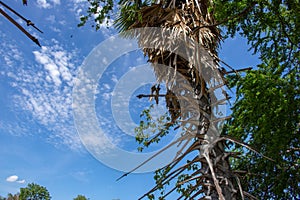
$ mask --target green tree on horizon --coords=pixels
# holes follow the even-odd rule
[[[7,197],[4,197],[0,196],[0,200],[19,200],[19,195],[21,194],[17,193],[15,194],[9,193],[8,192]]]
[[[19,193],[12,195],[14,194],[9,193],[7,199],[8,200],[19,200],[20,193],[19,195]]]
[[[38,185],[38,184],[33,183],[29,183],[26,188],[20,188],[20,197],[19,195],[20,200],[50,200],[51,198],[50,194],[46,188],[46,187]]]
[[[77,195],[77,197],[72,200],[89,200],[89,198],[88,198],[83,195]]]

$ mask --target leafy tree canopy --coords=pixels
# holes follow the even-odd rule
[[[299,0],[286,0],[288,1],[274,0],[270,1],[266,0],[251,1],[247,0],[235,0],[233,1],[215,0],[215,15],[220,24],[227,29],[226,36],[233,36],[238,33],[247,38],[248,42],[255,53],[259,53],[261,60],[269,66],[268,70],[281,74],[282,73],[291,73],[299,68],[299,61],[300,55],[299,51],[300,29],[300,11]]]
[[[215,14],[219,20],[226,19],[222,25],[226,28],[226,36],[232,36],[238,33],[247,38],[252,50],[260,55],[261,63],[257,66],[257,70],[250,71],[242,76],[229,76],[228,79],[231,86],[237,89],[237,98],[233,108],[232,118],[228,123],[224,132],[249,144],[263,154],[273,159],[273,163],[242,148],[238,150],[247,155],[233,161],[234,168],[246,172],[242,183],[251,193],[263,199],[286,199],[299,198],[300,191],[299,187],[300,181],[299,174],[300,168],[299,149],[300,134],[299,130],[300,114],[300,101],[299,52],[300,10],[299,1],[295,0],[287,1],[217,1]]]
[[[46,187],[44,187],[34,183],[30,183],[26,186],[28,187],[22,188],[20,190],[20,200],[50,200],[51,198],[51,197]]]
[[[17,193],[15,194],[9,193],[8,192],[7,197],[4,197],[0,196],[0,200],[19,200],[20,199],[19,196],[21,194]]]
[[[72,200],[89,200],[89,198],[87,198],[83,195],[78,195],[77,197]]]

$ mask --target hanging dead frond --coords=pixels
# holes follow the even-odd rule
[[[41,47],[41,46],[37,38],[36,38],[27,31],[15,20],[6,13],[8,12],[6,12],[0,8],[0,13],[6,18],[20,30],[29,38],[35,43],[39,46]],[[40,32],[43,33],[40,29],[36,27],[34,23],[33,23],[29,20],[24,17],[17,12],[6,4],[4,2],[0,1],[0,5],[2,5],[3,6],[14,14],[16,15],[24,21],[26,22],[27,26],[31,26]],[[24,4],[27,5],[27,1],[23,1]]]

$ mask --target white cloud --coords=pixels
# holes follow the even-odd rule
[[[75,178],[77,180],[83,182],[89,182],[89,177],[90,177],[92,172],[90,170],[87,170],[83,171],[79,171],[71,172],[71,176]]]
[[[41,51],[34,51],[33,53],[35,57],[36,61],[43,65],[45,69],[49,72],[49,76],[55,84],[56,86],[60,86],[63,81],[65,81],[68,85],[73,80],[72,75],[68,67],[73,67],[72,63],[70,63],[71,55],[67,52],[63,50],[58,46],[57,45],[53,47],[47,47],[43,46]]]
[[[37,3],[38,7],[48,9],[46,8],[50,8],[55,5],[60,5],[61,1],[60,3],[60,0],[49,0],[51,1],[47,0],[49,1],[45,0],[37,0]]]
[[[74,3],[81,3],[85,2],[85,0],[73,0]]]
[[[59,5],[60,5],[61,1],[60,3],[60,0],[51,0],[54,4]]]
[[[12,97],[12,108],[17,113],[22,113],[22,116],[16,116],[17,122],[9,121],[0,123],[0,128],[6,132],[13,135],[26,135],[43,134],[47,141],[57,146],[65,145],[74,150],[81,150],[82,146],[80,139],[74,126],[72,112],[72,93],[74,78],[76,74],[75,62],[77,67],[80,63],[77,59],[76,52],[68,52],[57,40],[52,40],[51,45],[42,47],[41,49],[34,51],[32,55],[22,55],[25,53],[19,51],[17,46],[4,44],[0,46],[0,53],[3,55],[2,60],[3,65],[0,70],[1,76],[8,78],[10,85],[17,91]],[[36,62],[31,63],[29,59],[24,60],[23,58],[32,56]],[[41,125],[48,131],[41,131],[36,125]],[[32,125],[28,125],[27,118]]]
[[[16,182],[22,184],[24,184],[26,182],[23,178],[23,180],[19,180],[19,177],[16,175],[12,175],[6,178],[7,183],[8,182]]]
[[[2,45],[0,49],[0,53],[4,60],[4,61],[5,62],[0,64],[5,64],[1,66],[2,67],[4,67],[4,65],[8,66],[6,67],[11,67],[24,61],[23,56],[21,52],[18,48],[18,46],[12,43],[8,43],[6,42],[7,40],[9,41],[8,37],[4,34],[0,32],[0,38],[2,38]]]
[[[53,32],[60,33],[62,32],[61,29],[59,29],[53,26],[50,26],[50,28]]]
[[[56,19],[55,15],[50,15],[45,19],[48,21],[53,24],[56,23]]]
[[[113,74],[111,77],[111,80],[115,83],[119,82],[118,81],[118,80],[117,76]]]
[[[104,93],[102,94],[102,98],[106,101],[110,100],[112,95],[112,92],[108,93]],[[101,102],[106,104],[108,103],[106,102]]]
[[[52,6],[45,0],[37,0],[37,3],[39,7],[44,8],[49,8]]]
[[[72,0],[72,2],[71,0],[69,4],[70,10],[73,12],[71,13],[75,13],[76,18],[77,18],[80,19],[78,18],[82,15],[82,11],[83,12],[88,8],[89,4],[86,0]]]
[[[26,182],[23,178],[23,180],[18,180],[17,183],[24,184]]]
[[[14,182],[18,180],[18,176],[17,175],[13,175],[6,178],[7,183],[8,182]]]

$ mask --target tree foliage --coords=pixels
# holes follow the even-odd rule
[[[83,195],[77,195],[77,197],[72,200],[89,200],[89,198],[88,198]]]
[[[134,23],[136,19],[141,17],[139,13],[142,6],[150,5],[155,0],[135,0],[131,1],[125,0],[114,1],[110,0],[88,0],[89,4],[86,14],[81,16],[80,19],[79,27],[84,26],[89,20],[93,19],[92,23],[92,27],[95,27],[96,30],[99,30],[101,24],[108,24],[110,19],[114,19],[116,28],[121,31],[128,30],[128,27]]]
[[[0,196],[0,200],[7,200],[7,198]]]
[[[232,87],[236,87],[237,97],[232,110],[232,118],[226,126],[225,133],[246,142],[263,154],[274,159],[274,163],[241,148],[240,150],[245,156],[232,162],[235,169],[244,171],[245,173],[242,185],[251,193],[263,199],[299,199],[300,171],[300,150],[299,146],[300,136],[299,130],[300,126],[300,81],[299,73],[300,55],[299,51],[300,27],[300,10],[299,1],[295,0],[283,1],[215,1],[216,7],[216,15],[219,20],[226,19],[223,24],[227,31],[226,36],[232,36],[238,33],[247,38],[253,52],[260,54],[261,64],[257,65],[257,70],[250,71],[242,76],[233,76],[227,77]]]
[[[258,70],[248,73],[243,77],[236,79],[238,97],[233,109],[232,119],[228,123],[226,133],[248,143],[253,147],[263,154],[273,159],[274,163],[243,149],[239,149],[245,156],[234,161],[234,165],[235,169],[244,171],[245,175],[243,180],[243,184],[247,189],[257,196],[263,199],[286,199],[299,198],[299,185],[300,181],[299,174],[300,167],[299,146],[300,137],[299,130],[299,111],[300,106],[299,95],[299,83],[294,74],[289,74],[284,78],[277,74],[265,71],[266,65],[261,65]]]
[[[270,64],[269,70],[279,73],[287,73],[291,71],[295,72],[299,67],[299,62],[300,54],[299,50],[300,30],[300,11],[299,0],[288,0],[284,1],[280,0],[271,0],[273,1],[264,0],[252,1],[240,0],[229,1],[225,0],[215,0],[215,14],[217,18],[227,30],[227,36],[233,36],[238,33],[247,38],[248,42],[255,53],[259,53],[261,60],[268,65]]]
[[[19,195],[21,194],[17,193],[15,194],[9,193],[8,192],[7,197],[4,197],[0,196],[0,200],[19,200]]]
[[[10,192],[7,196],[7,200],[19,200],[20,193],[19,195],[19,193],[15,194],[12,194]]]
[[[34,183],[30,183],[26,186],[28,187],[22,188],[20,190],[20,200],[50,200],[51,198],[50,194],[46,188],[47,187],[44,187]]]
[[[88,0],[89,6],[87,10],[87,14],[85,16],[81,16],[80,18],[81,22],[77,25],[80,27],[84,25],[90,18],[94,18],[94,22],[96,30],[97,30],[100,28],[100,24],[106,23],[108,26],[109,20],[113,14],[112,12],[114,5],[114,1],[112,0]]]

